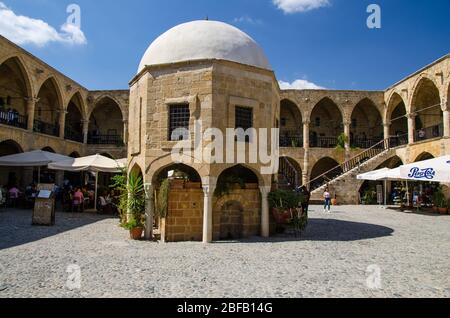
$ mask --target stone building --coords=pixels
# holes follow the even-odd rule
[[[169,199],[168,214],[162,227],[166,241],[201,240],[205,242],[256,235],[270,236],[271,224],[267,195],[273,187],[291,188],[304,184],[312,190],[313,199],[320,199],[325,186],[330,187],[340,203],[357,204],[362,182],[356,180],[356,174],[382,167],[391,167],[450,153],[450,101],[450,55],[445,56],[383,91],[282,90],[261,47],[245,33],[227,24],[211,21],[196,21],[180,25],[166,32],[152,43],[143,57],[135,77],[131,79],[129,91],[89,91],[6,39],[0,37],[0,104],[6,115],[0,118],[0,155],[33,149],[47,148],[59,153],[76,156],[94,153],[106,153],[115,157],[128,156],[129,170],[142,174],[146,185],[148,216],[157,215],[158,192],[161,182],[174,171],[183,173],[184,181],[174,180]],[[199,145],[182,154],[187,161],[175,162],[171,154],[181,140],[194,141],[198,132],[208,135],[209,128],[217,128],[225,134],[227,128],[257,130],[279,128],[279,172],[263,175],[265,164],[199,160],[196,149],[211,153],[211,143],[217,141],[217,136],[201,139]],[[232,155],[224,153],[235,159],[240,154],[250,158],[254,136],[239,136],[232,140]],[[258,139],[267,140],[269,155],[278,149],[271,141],[273,133]],[[17,110],[17,120],[8,120],[8,107]],[[223,184],[236,184],[224,192]],[[0,170],[0,178],[5,178],[6,171]],[[180,128],[184,128],[183,133],[176,135]],[[237,180],[245,186],[236,186]]]

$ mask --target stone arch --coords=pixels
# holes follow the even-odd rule
[[[297,104],[292,101],[288,99],[283,99],[280,103],[280,120],[279,124],[280,132],[280,147],[302,147],[303,143],[303,115],[300,109]]]
[[[417,157],[414,161],[414,162],[418,162],[427,160],[434,159],[435,157],[435,156],[428,152],[424,152],[422,153],[418,156]]]
[[[0,110],[1,114],[0,119],[0,123],[25,129],[27,128],[28,103],[33,97],[33,91],[29,75],[24,65],[19,57],[15,56],[3,61],[0,65]]]
[[[408,144],[408,123],[407,116],[407,108],[404,100],[398,92],[394,92],[389,100],[387,109],[386,114],[386,122],[390,124],[390,136],[396,136],[399,140],[398,145],[404,144]]]
[[[23,174],[23,169],[18,167],[0,167],[0,185],[5,185],[9,187],[14,185],[15,186],[19,185],[19,177]],[[23,148],[17,141],[10,139],[0,142],[0,157],[10,155],[12,155],[24,152]]]
[[[320,186],[329,181],[342,174],[342,169],[334,169],[339,167],[339,163],[331,157],[324,157],[316,162],[311,170],[310,179],[310,189],[314,189],[318,186]]]
[[[260,173],[257,168],[254,167],[248,164],[245,164],[241,163],[243,164],[238,164],[228,165],[224,167],[220,167],[222,168],[216,172],[218,173],[214,173],[215,176],[217,176],[217,180],[225,173],[223,172],[229,171],[234,168],[239,167],[243,170],[248,170],[252,172],[255,177],[256,175],[256,183],[260,186],[270,185],[265,181],[267,181]]]
[[[59,126],[60,112],[63,111],[63,99],[59,85],[55,77],[51,76],[44,80],[38,91],[34,112],[34,130],[37,132],[54,136],[59,136]]]
[[[48,146],[43,148],[42,147],[42,151],[44,151],[52,153],[56,153],[54,149]]]
[[[73,95],[68,104],[66,108],[65,129],[64,135],[66,139],[78,142],[83,142],[83,125],[85,120],[84,113],[83,101],[80,93],[78,92]]]
[[[379,142],[384,139],[383,121],[381,113],[375,103],[369,98],[364,98],[356,104],[352,111],[351,117],[350,142],[351,145],[358,148],[370,148]]]
[[[416,131],[415,136],[415,141],[424,140],[443,136],[443,120],[442,103],[439,89],[434,80],[431,79],[423,75],[417,82],[413,92],[414,92],[411,100],[411,113],[415,114],[415,125]]]
[[[29,75],[30,73],[27,68],[26,65],[21,57],[16,55],[11,55],[6,57],[2,60],[0,60],[0,66],[1,66],[10,62],[15,63],[18,68],[20,71],[26,90],[26,98],[30,98],[34,97],[34,89],[32,83],[32,79]]]
[[[109,145],[113,144],[116,145],[123,144],[124,134],[124,118],[123,111],[117,101],[106,94],[105,96],[97,100],[92,110],[89,114],[89,131],[88,143],[93,144],[105,144]]]
[[[238,164],[223,170],[220,174],[217,181],[217,185],[213,207],[213,240],[234,239],[239,239],[245,237],[260,235],[261,223],[261,202],[260,191],[258,187],[259,177],[255,171],[249,167]]]
[[[337,137],[344,132],[343,121],[345,117],[345,113],[330,97],[325,97],[316,104],[313,108],[310,115],[311,124],[310,125],[310,139],[311,147],[326,148],[335,148],[337,144]]]
[[[88,110],[87,117],[90,118],[92,114],[92,113],[100,102],[105,99],[108,99],[115,103],[120,110],[123,118],[124,118],[128,117],[125,115],[127,114],[126,110],[121,102],[114,96],[110,94],[106,93],[95,98],[95,99],[92,103],[93,107]]]

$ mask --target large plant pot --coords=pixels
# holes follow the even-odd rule
[[[440,214],[443,215],[447,214],[448,210],[447,208],[440,208],[438,209]]]
[[[333,199],[332,198],[331,203],[333,206],[337,206],[338,204],[338,203],[337,199]]]
[[[143,227],[138,227],[130,230],[130,238],[133,240],[138,240],[142,239],[142,237],[144,229]]]
[[[434,214],[435,213],[438,214],[439,212],[438,207],[434,206],[433,206],[432,210]]]

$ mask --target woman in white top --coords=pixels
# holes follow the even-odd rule
[[[324,212],[326,213],[328,209],[328,213],[331,213],[331,193],[330,193],[328,188],[327,188],[324,193],[323,198],[324,196]]]

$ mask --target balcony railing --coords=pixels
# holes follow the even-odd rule
[[[300,134],[294,131],[281,131],[280,136],[280,147],[286,147],[299,148],[303,147],[303,136]]]
[[[310,147],[315,148],[336,148],[338,143],[338,139],[335,137],[324,137],[320,136],[322,137],[312,138],[310,141]]]
[[[391,147],[394,148],[401,146],[407,145],[409,142],[408,134],[404,134],[400,135],[391,137],[390,138]]]
[[[414,141],[417,142],[436,138],[443,137],[444,133],[443,124],[439,124],[441,125],[438,125],[418,130],[415,132]]]
[[[27,129],[27,116],[21,115],[16,112],[0,111],[0,123],[6,125],[24,129]]]
[[[124,144],[122,136],[118,135],[94,135],[90,134],[89,136],[88,134],[88,144],[97,145],[112,145],[123,146]]]
[[[59,135],[59,125],[51,124],[39,120],[35,120],[34,123],[33,131],[35,132],[58,137]]]
[[[83,137],[82,133],[74,130],[70,128],[66,127],[65,130],[65,139],[81,143],[83,143]]]
[[[357,137],[353,139],[352,139],[350,143],[352,148],[368,149],[374,146],[384,139],[382,138],[371,138]]]

